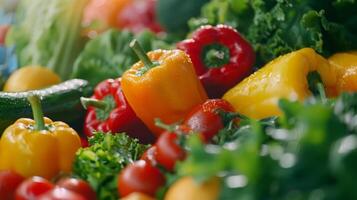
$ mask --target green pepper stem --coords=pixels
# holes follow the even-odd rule
[[[130,42],[130,47],[144,64],[144,67],[139,71],[141,71],[140,75],[144,73],[154,67],[157,66],[157,63],[152,62],[145,52],[144,50],[136,39],[134,39],[134,40]]]
[[[211,44],[204,47],[203,50],[203,61],[204,65],[208,68],[218,68],[224,66],[224,65],[229,63],[230,59],[230,51],[228,47],[221,44],[218,44],[214,43],[216,44]]]
[[[42,112],[41,102],[39,96],[35,95],[31,95],[27,98],[31,105],[32,110],[34,119],[35,121],[35,130],[40,130],[38,131],[45,130],[46,130],[44,119],[43,110]]]
[[[320,96],[321,99],[323,103],[326,103],[327,101],[327,99],[324,87],[322,83],[320,81],[317,85],[317,88],[319,92]]]
[[[170,131],[168,132],[173,132],[175,131],[178,124],[177,123],[169,125],[164,123],[164,122],[161,121],[161,119],[157,118],[154,119],[155,125],[156,126],[165,130]]]
[[[86,109],[88,109],[89,106],[95,107],[96,108],[103,109],[103,110],[107,108],[107,106],[108,106],[106,102],[91,98],[89,98],[81,97],[80,99],[82,106]]]

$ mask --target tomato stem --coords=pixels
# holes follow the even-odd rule
[[[44,121],[44,117],[42,109],[41,102],[39,96],[35,95],[31,95],[27,98],[31,105],[32,110],[34,119],[35,121],[35,130],[46,130],[45,122]]]

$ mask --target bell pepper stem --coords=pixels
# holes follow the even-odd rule
[[[157,63],[151,61],[149,57],[147,55],[144,50],[140,45],[138,41],[135,39],[132,41],[131,41],[129,45],[130,47],[144,64],[144,67],[140,69],[140,71],[139,75],[141,75],[143,74],[152,68],[158,65]]]
[[[327,99],[324,87],[322,83],[321,82],[317,84],[317,88],[319,92],[320,97],[323,103],[326,103],[327,101]]]
[[[44,117],[41,105],[41,102],[39,96],[35,95],[31,95],[27,98],[31,105],[32,110],[34,119],[35,121],[35,130],[46,130],[45,122],[44,121]]]
[[[106,102],[91,98],[81,97],[80,99],[82,106],[86,109],[88,109],[89,106],[95,107],[96,108],[103,109],[103,110],[107,108],[107,104]]]
[[[221,44],[210,44],[212,45],[207,45],[203,50],[203,62],[206,66],[208,68],[218,68],[223,66],[229,62],[231,55],[230,57],[230,52],[229,48]]]

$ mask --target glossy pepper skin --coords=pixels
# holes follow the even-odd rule
[[[337,80],[336,85],[334,88],[330,88],[328,91],[329,96],[335,97],[342,93],[343,92],[356,92],[357,90],[357,51],[354,51],[350,52],[345,52],[337,53],[331,56],[328,60],[330,64],[333,68],[337,77]]]
[[[61,172],[71,172],[73,160],[76,152],[81,146],[80,138],[76,132],[66,124],[62,122],[54,122],[47,118],[44,118],[40,107],[39,97],[35,99],[36,109],[33,108],[35,120],[24,118],[18,120],[4,131],[0,141],[0,170],[12,170],[25,177],[40,176],[49,179],[53,178]]]
[[[218,25],[214,27],[209,25],[208,26],[204,26],[192,33],[192,39],[185,40],[177,44],[178,48],[186,52],[190,56],[196,71],[210,98],[219,98],[227,91],[252,72],[252,67],[255,61],[255,55],[252,46],[232,27],[225,25]]]
[[[136,138],[140,139],[141,142],[146,143],[150,143],[154,141],[154,136],[140,119],[136,115],[124,96],[121,86],[121,79],[108,79],[98,84],[95,89],[94,94],[90,100],[98,101],[104,104],[106,107],[97,107],[91,104],[92,101],[82,102],[88,105],[84,126],[84,132],[88,137],[92,136],[94,131],[98,131],[116,133],[125,132],[129,135]]]
[[[150,129],[157,137],[161,134],[163,130],[155,125],[155,119],[160,118],[165,124],[171,124],[183,119],[190,110],[197,105],[205,101],[207,97],[203,87],[198,79],[196,75],[191,61],[187,54],[179,50],[155,50],[146,55],[143,51],[140,55],[142,61],[135,64],[122,75],[122,85],[123,91],[129,103],[137,115]],[[149,67],[150,63],[154,65]],[[131,44],[134,46],[135,42]]]
[[[281,115],[278,105],[279,99],[284,98],[291,100],[297,100],[302,101],[312,94],[309,89],[307,77],[310,72],[316,71],[320,75],[323,84],[326,90],[335,86],[336,82],[336,76],[328,61],[318,54],[311,48],[306,48],[281,56],[272,61],[259,70],[242,81],[224,95],[223,98],[232,104],[236,112],[252,118],[261,119],[267,117]]]

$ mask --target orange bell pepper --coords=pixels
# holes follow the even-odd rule
[[[137,115],[149,128],[157,137],[163,130],[155,125],[155,119],[159,118],[165,123],[174,123],[183,119],[192,108],[202,103],[207,99],[207,95],[194,70],[193,65],[188,55],[182,51],[178,50],[158,50],[150,52],[146,55],[135,40],[130,44],[138,56],[142,61],[135,64],[122,75],[122,89],[129,103]]]

